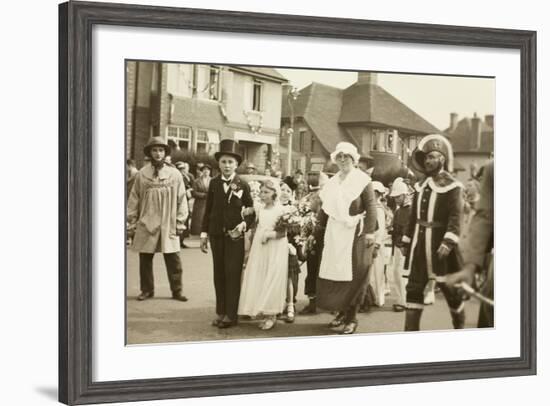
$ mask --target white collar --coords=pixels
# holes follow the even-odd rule
[[[229,181],[229,182],[233,180],[236,175],[236,173],[233,173],[228,179],[224,178],[223,174],[220,174],[220,176],[221,180],[225,182]]]

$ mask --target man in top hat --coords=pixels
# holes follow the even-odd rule
[[[217,317],[212,324],[220,328],[227,328],[237,324],[237,312],[240,294],[241,282],[241,276],[244,258],[244,232],[248,229],[255,219],[255,215],[245,216],[243,221],[242,208],[253,207],[253,202],[248,184],[236,174],[236,170],[243,160],[238,151],[238,145],[234,140],[226,139],[220,142],[220,151],[215,153],[215,158],[218,162],[221,174],[210,181],[203,220],[200,245],[203,252],[207,253],[207,240],[211,243],[214,271],[214,282],[216,294],[216,309]]]
[[[445,285],[445,275],[459,271],[463,262],[458,247],[463,210],[462,185],[450,173],[453,169],[453,153],[451,145],[445,137],[435,134],[424,137],[419,143],[412,157],[412,165],[425,174],[426,178],[415,185],[416,191],[413,200],[408,230],[402,238],[408,252],[404,268],[410,271],[406,292],[407,305],[405,325],[405,331],[420,330],[420,320],[424,305],[424,293],[429,281],[436,281],[444,295],[450,310],[454,328],[464,328],[465,319],[462,296],[457,289]]]
[[[140,284],[141,292],[137,299],[141,301],[154,297],[153,259],[154,253],[159,252],[163,253],[173,300],[187,301],[186,297],[182,295],[182,268],[179,255],[180,245],[178,236],[185,230],[185,222],[188,216],[188,208],[185,188],[182,177],[177,169],[165,163],[165,159],[170,153],[170,148],[162,137],[152,137],[144,148],[144,155],[149,157],[149,162],[137,174],[128,200],[127,211],[128,237],[133,237],[132,250],[139,252]]]

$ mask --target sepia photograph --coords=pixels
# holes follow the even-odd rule
[[[126,341],[126,345],[395,333],[413,334],[422,331],[493,328],[494,301],[493,268],[493,173],[495,122],[495,77],[420,73],[359,71],[250,66],[127,59],[125,65],[126,242]]]

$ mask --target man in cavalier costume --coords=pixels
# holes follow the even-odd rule
[[[408,230],[402,238],[407,256],[404,268],[410,271],[406,291],[407,307],[405,325],[405,331],[416,331],[420,329],[420,321],[424,305],[424,293],[429,281],[434,280],[438,283],[450,309],[454,329],[464,328],[465,317],[463,299],[458,290],[443,283],[445,275],[459,271],[462,265],[462,260],[458,247],[463,210],[462,185],[450,174],[453,170],[453,152],[449,141],[443,136],[435,134],[423,137],[412,156],[412,165],[427,176],[415,185],[415,191]]]

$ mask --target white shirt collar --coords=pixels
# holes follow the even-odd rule
[[[227,179],[222,175],[224,174],[220,175],[222,181],[232,181],[234,178],[236,174],[234,173]]]

